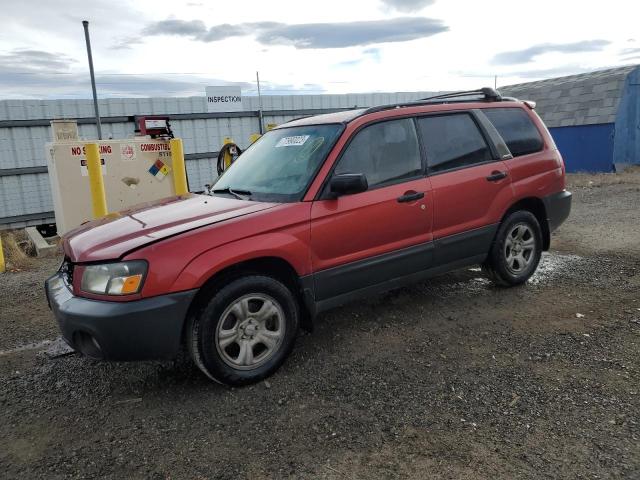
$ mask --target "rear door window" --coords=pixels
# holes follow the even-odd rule
[[[401,119],[377,123],[366,127],[359,131],[349,144],[335,169],[335,174],[352,173],[361,173],[365,175],[370,187],[382,186],[418,176],[422,174],[422,165],[417,136],[413,120],[409,119]]]
[[[543,147],[543,141],[539,131],[527,113],[522,108],[488,108],[481,110],[493,124],[498,132],[504,140],[512,155],[515,157],[540,151]]]
[[[426,151],[428,168],[431,173],[437,173],[483,163],[493,160],[491,152],[482,134],[470,114],[466,113],[422,117],[417,120]]]

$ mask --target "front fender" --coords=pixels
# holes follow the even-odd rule
[[[310,274],[311,266],[308,242],[293,234],[281,232],[271,232],[247,238],[206,251],[193,259],[180,273],[172,286],[171,291],[181,291],[200,287],[215,274],[233,265],[250,260],[268,257],[280,258],[290,264],[299,276]]]
[[[309,273],[311,267],[309,249],[310,227],[309,227],[311,203],[304,202],[277,205],[273,208],[227,220],[219,223],[196,229],[150,244],[127,255],[124,260],[143,259],[149,263],[149,270],[142,291],[142,298],[198,288],[213,275],[224,268],[242,261],[267,256],[280,258],[288,262],[300,276]]]

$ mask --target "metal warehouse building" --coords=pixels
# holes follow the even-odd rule
[[[501,94],[538,102],[536,110],[548,127],[565,161],[567,171],[610,172],[625,165],[640,163],[640,66],[636,65],[509,86],[500,88]]]

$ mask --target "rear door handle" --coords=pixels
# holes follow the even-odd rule
[[[503,171],[493,171],[490,175],[486,177],[486,180],[492,182],[498,181],[507,177],[508,176],[507,172]]]
[[[415,201],[424,198],[424,192],[408,192],[403,195],[397,198],[398,203],[405,203]]]

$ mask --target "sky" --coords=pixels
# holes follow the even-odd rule
[[[299,94],[457,90],[518,83],[624,65],[640,64],[640,4],[635,0],[582,1],[570,0],[323,0],[319,1],[261,0],[0,0],[0,99],[37,98],[91,98],[91,92],[82,21],[89,20],[98,93],[100,98],[119,97],[202,96],[207,85],[239,84],[246,95],[256,94],[256,70],[260,75],[263,94]]]

